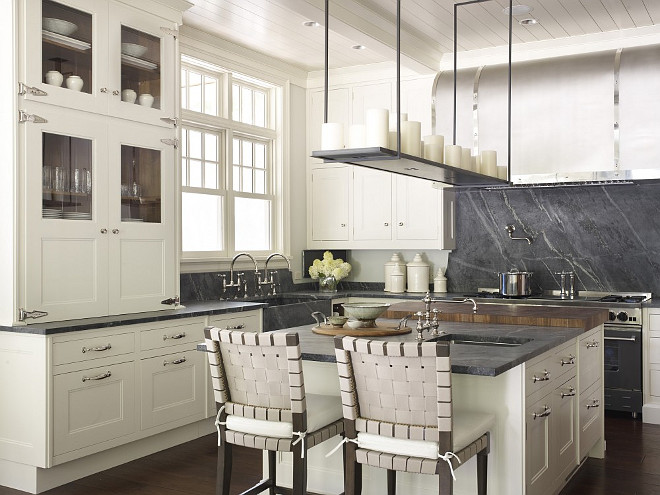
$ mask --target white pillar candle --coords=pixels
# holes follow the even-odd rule
[[[503,180],[507,180],[508,170],[507,171],[507,166],[497,166],[497,176],[498,178]]]
[[[389,125],[389,111],[386,109],[369,109],[366,111],[365,124],[366,128],[365,135],[365,145],[368,147],[388,147],[389,143]]]
[[[389,137],[388,142],[389,140],[389,149],[397,151],[397,132],[395,131],[389,131],[388,135]]]
[[[485,150],[481,152],[481,163],[482,169],[484,174],[489,176],[496,177],[497,175],[497,155],[496,151],[490,150]]]
[[[359,124],[355,124],[350,126],[349,131],[349,148],[353,149],[356,148],[361,148],[365,147],[365,125]]]
[[[458,145],[445,145],[445,164],[455,167],[460,168],[462,155],[462,147]]]
[[[395,131],[396,133],[397,127],[396,113],[391,113],[389,119],[389,127],[390,131]],[[401,122],[407,121],[408,119],[408,114],[406,113],[401,113]]]
[[[471,156],[472,162],[471,170],[477,173],[480,173],[481,166],[480,163],[480,156],[476,155],[478,156]]]
[[[472,167],[471,150],[470,148],[462,148],[461,161],[461,168],[465,170],[471,170]]]
[[[335,150],[344,148],[344,135],[343,124],[339,123],[322,123],[321,150]]]
[[[424,137],[424,158],[433,161],[437,162],[442,163],[444,159],[444,136],[440,135],[430,135]]]
[[[415,156],[421,156],[421,122],[413,121],[404,121],[401,123],[402,135],[401,141],[402,143],[401,148],[403,153]]]

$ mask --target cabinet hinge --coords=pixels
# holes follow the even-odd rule
[[[174,295],[176,296],[161,301],[161,304],[178,306],[180,304],[180,300],[179,295]]]
[[[18,84],[18,94],[23,95],[30,94],[34,96],[48,96],[48,93],[42,90],[35,87],[30,87],[24,83],[20,82]]]
[[[175,38],[177,38],[179,33],[177,29],[173,29],[168,27],[160,27],[160,30],[166,34],[173,36]]]
[[[44,118],[34,114],[29,114],[23,110],[19,110],[19,120],[18,118],[19,123],[31,122],[34,123],[47,123],[48,121]]]
[[[43,317],[48,315],[48,313],[43,311],[33,310],[35,311],[27,311],[22,308],[19,308],[19,315],[18,320],[22,322],[26,320],[28,318],[32,318],[34,319]]]
[[[179,144],[179,140],[176,138],[172,139],[166,138],[159,140],[164,144],[172,146],[176,149],[178,149]]]
[[[179,119],[176,117],[162,117],[160,120],[166,123],[171,124],[175,127],[177,127],[179,122]]]

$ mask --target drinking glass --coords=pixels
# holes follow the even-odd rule
[[[53,166],[44,166],[42,169],[42,178],[43,182],[42,185],[44,190],[49,190],[53,188]]]

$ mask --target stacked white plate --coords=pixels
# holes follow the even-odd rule
[[[63,211],[63,219],[84,220],[91,220],[91,213],[87,212]]]
[[[62,218],[62,211],[58,209],[46,208],[42,208],[42,218]]]

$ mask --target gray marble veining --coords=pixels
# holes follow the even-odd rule
[[[447,271],[449,290],[455,292],[473,291],[482,287],[498,287],[497,273],[513,268],[534,272],[531,289],[536,292],[559,288],[559,278],[555,271],[575,271],[578,290],[654,292],[660,292],[660,209],[660,184],[632,185],[586,186],[550,188],[520,188],[497,190],[459,190],[457,196],[457,247],[450,255]],[[505,229],[508,223],[516,226],[515,236],[532,236],[533,243],[511,240]]]

